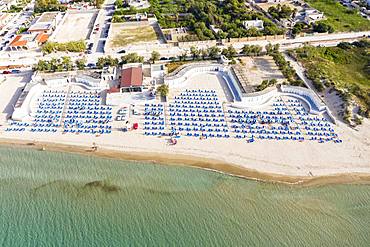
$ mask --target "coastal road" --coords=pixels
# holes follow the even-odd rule
[[[274,40],[263,40],[234,43],[234,47],[239,51],[245,44],[252,45],[258,45],[263,47],[269,43],[276,44],[280,44],[281,50],[296,48],[306,43],[314,45],[329,46],[334,46],[343,41],[351,41],[370,36],[370,31],[363,32],[338,33],[328,34],[322,34],[313,36],[299,37],[292,39],[287,38]],[[178,47],[171,47],[169,48],[167,44],[160,44],[152,46],[136,45],[131,45],[127,51],[131,52],[135,52],[147,59],[150,58],[152,51],[158,51],[162,57],[176,57],[187,51],[188,53],[190,49],[186,49]],[[26,65],[36,64],[39,59],[48,59],[42,56],[35,57],[35,54],[22,52],[21,54],[10,52],[4,53],[0,55],[0,66],[17,65],[25,64]],[[88,61],[91,62],[96,62],[99,56],[110,55],[113,57],[121,58],[122,54],[113,53],[109,54],[102,52],[102,42],[104,39],[100,38],[102,31],[96,39],[101,42],[99,47],[95,47],[93,54],[87,55]],[[104,16],[101,20],[103,24],[100,25],[104,26],[107,18],[108,10],[104,9]],[[113,0],[107,1],[108,9],[111,4],[109,1],[115,1]],[[221,49],[227,46],[219,46]],[[71,54],[62,54],[64,55],[71,56]],[[206,46],[197,48],[208,48]]]
[[[286,38],[282,39],[270,40],[261,40],[244,42],[234,43],[233,47],[240,51],[245,44],[252,45],[258,45],[264,47],[269,43],[274,44],[280,44],[280,49],[284,50],[296,48],[302,46],[303,44],[307,44],[327,46],[335,46],[339,43],[343,41],[352,41],[357,40],[361,38],[370,36],[370,31],[363,32],[340,33],[326,34],[320,34],[312,36],[298,37],[294,39]],[[149,59],[153,50],[158,51],[162,57],[176,57],[187,51],[189,56],[190,49],[185,48],[175,47],[168,48],[168,46],[159,44],[155,46],[137,45],[131,45],[127,47],[122,48],[131,52],[135,52],[147,59]],[[120,58],[121,54],[116,54],[112,53],[111,56]],[[207,44],[202,46],[203,47],[197,46],[197,48],[208,48]],[[222,49],[227,47],[227,45],[222,46],[217,46]]]

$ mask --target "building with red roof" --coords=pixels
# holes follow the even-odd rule
[[[123,92],[141,92],[143,88],[143,72],[141,67],[132,67],[128,68],[125,68],[121,70],[120,86],[120,91]]]
[[[30,49],[34,49],[39,47],[39,46],[47,41],[49,37],[49,35],[44,33],[34,33],[32,34],[20,34],[15,36],[13,40],[9,43],[9,49],[12,50],[18,51],[19,50]]]

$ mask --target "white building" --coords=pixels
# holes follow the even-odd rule
[[[149,8],[150,6],[150,4],[148,0],[126,0],[126,3],[131,7],[135,7],[137,9]]]
[[[304,21],[306,24],[310,24],[317,21],[324,19],[324,13],[312,8],[310,8],[305,10],[303,15]]]
[[[44,12],[41,16],[35,19],[30,26],[28,30],[28,32],[42,32],[50,34],[54,31],[56,27],[61,20],[63,16],[64,15],[60,12]]]
[[[15,0],[0,0],[0,11],[6,11],[10,9],[11,5],[17,5],[17,1]]]
[[[267,0],[267,3],[282,3],[288,1],[286,0]]]
[[[259,30],[263,30],[264,28],[264,24],[262,20],[257,20],[259,19],[255,20],[243,21],[243,24],[244,26],[247,30],[251,28],[255,28]]]
[[[17,35],[13,38],[9,45],[9,50],[13,51],[17,51],[35,49],[39,47],[39,46],[47,41],[49,37],[48,34],[42,33],[26,33],[28,34],[23,34]]]

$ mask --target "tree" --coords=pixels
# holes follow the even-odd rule
[[[265,47],[265,48],[267,55],[270,55],[273,51],[273,45],[270,43],[268,43]]]
[[[235,48],[231,45],[229,46],[228,47],[223,49],[221,53],[221,54],[225,56],[229,59],[231,59],[237,55],[237,52]]]
[[[58,0],[36,0],[34,7],[34,12],[36,13],[40,13],[54,11],[61,11],[63,12],[67,10],[67,6],[60,4]]]
[[[85,58],[81,58],[83,59],[77,59],[75,62],[76,65],[79,70],[83,70],[85,67],[86,62],[87,62]]]
[[[160,53],[157,51],[153,51],[151,54],[151,59],[150,59],[154,65],[155,61],[156,61],[160,59]]]
[[[207,51],[209,55],[209,57],[213,59],[217,59],[219,56],[221,51],[220,48],[219,48],[215,46],[208,48]]]
[[[274,53],[279,51],[280,45],[281,44],[277,44],[273,45],[270,43],[268,43],[265,47],[267,55],[272,55]]]
[[[186,49],[183,53],[178,56],[180,61],[185,61],[187,56],[187,52]]]
[[[200,54],[200,49],[199,51],[196,47],[192,46],[190,49],[190,53],[192,56],[193,60],[197,59],[198,58]]]
[[[108,57],[100,57],[98,58],[97,67],[100,69],[104,68],[102,67],[111,66],[117,66],[118,64],[118,60],[117,58],[113,58],[110,56],[106,56]]]
[[[313,25],[313,31],[315,32],[322,33],[329,32],[327,33],[332,33],[334,32],[334,28],[330,25],[323,22],[319,22],[319,23]]]
[[[49,63],[50,63],[50,70],[53,71],[57,71],[58,69],[58,60],[54,58],[52,58]]]
[[[204,60],[209,56],[208,51],[207,49],[203,49],[200,51],[202,59]]]
[[[142,56],[140,56],[136,53],[129,53],[126,55],[121,57],[121,64],[134,63],[143,63],[144,61],[144,57]]]
[[[260,55],[261,51],[262,51],[262,47],[257,45],[244,45],[242,49],[242,53],[245,55],[253,55],[257,56]],[[266,47],[266,49],[273,49],[273,47],[270,43],[271,47],[272,48]],[[267,47],[269,45],[268,43]]]
[[[272,17],[279,20],[283,19],[287,19],[287,18],[291,17],[296,10],[291,9],[288,5],[282,5],[278,4],[277,6],[273,6],[269,7],[268,12]]]
[[[295,35],[296,35],[302,32],[302,31],[305,26],[305,24],[301,22],[299,22],[295,24],[292,30],[292,34]]]
[[[49,66],[48,67],[48,62],[43,60],[39,60],[37,64],[38,65],[35,65],[33,69],[36,71],[47,71]]]
[[[68,70],[66,71],[72,70],[73,66],[72,63],[71,58],[67,56],[63,56],[61,61],[61,65],[63,69]]]
[[[50,53],[54,52],[55,48],[55,44],[52,42],[46,42],[41,48],[42,52],[46,54],[50,54]]]
[[[161,97],[166,97],[169,93],[169,86],[167,84],[163,84],[159,86],[156,91],[160,93]]]
[[[56,51],[60,51],[79,52],[84,52],[86,49],[86,44],[84,40],[81,40],[77,41],[72,41],[64,43],[53,42],[49,42],[49,41],[44,44],[41,49],[43,53],[44,53],[48,54]]]
[[[116,8],[122,8],[123,6],[123,1],[121,0],[116,0],[115,3]]]
[[[253,51],[255,56],[259,56],[261,54],[262,48],[261,46],[256,45],[255,44],[254,49]]]
[[[228,56],[231,58],[235,57],[237,54],[237,52],[235,48],[231,45],[227,48],[228,50]]]

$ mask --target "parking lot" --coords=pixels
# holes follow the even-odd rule
[[[7,48],[12,39],[15,37],[16,33],[22,26],[25,27],[29,25],[33,18],[31,9],[27,11],[25,11],[17,17],[18,16],[13,16],[13,19],[7,23],[4,27],[1,28],[0,35],[0,51],[5,51]]]
[[[93,23],[95,18],[97,14],[97,11],[83,11],[79,12],[69,12],[67,17],[66,17],[61,25],[58,29],[57,32],[53,38],[54,41],[59,42],[65,42],[83,40],[87,39],[93,27]]]

